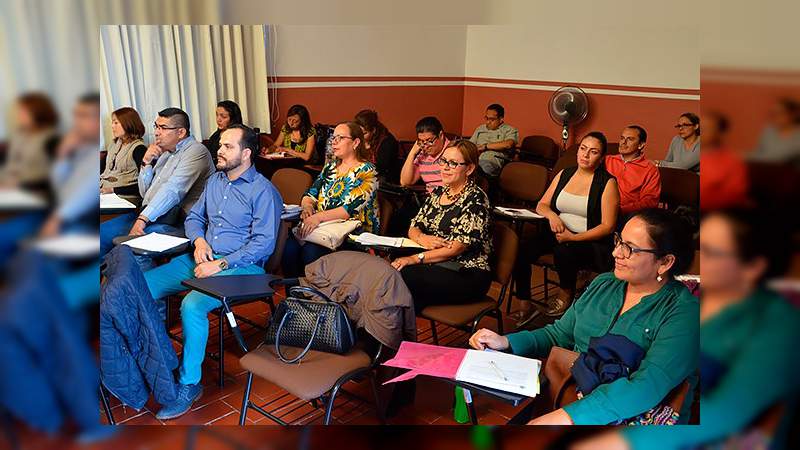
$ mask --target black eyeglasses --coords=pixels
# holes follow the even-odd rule
[[[439,137],[434,137],[434,138],[426,140],[422,140],[418,139],[415,143],[421,148],[426,148],[430,147],[434,145],[438,138]]]
[[[674,126],[677,129],[685,128],[694,126],[694,125],[690,123],[684,124],[679,123]]]
[[[615,232],[613,236],[614,242],[614,249],[621,248],[622,257],[625,259],[629,259],[633,254],[640,253],[650,253],[656,255],[660,252],[656,249],[644,249],[632,247],[632,245],[622,240],[620,234]]]
[[[339,142],[344,139],[351,139],[351,140],[355,139],[349,136],[339,135],[334,135],[333,137],[332,135],[331,142],[334,143],[334,144]]]
[[[183,127],[170,127],[162,125],[160,125],[156,123],[154,123],[153,126],[154,129],[159,130],[174,130]]]
[[[446,158],[440,158],[436,161],[439,166],[444,167],[446,166],[452,169],[454,169],[462,165],[468,165],[468,163],[464,162],[460,162],[444,159]]]
[[[497,117],[484,116],[484,119],[487,121],[492,121],[499,120],[500,118],[499,116]]]

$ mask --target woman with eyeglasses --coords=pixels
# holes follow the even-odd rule
[[[707,215],[701,223],[700,244],[700,262],[702,269],[702,299],[700,303],[700,348],[699,353],[700,393],[699,424],[675,433],[661,427],[632,427],[620,432],[607,433],[574,445],[572,449],[579,450],[600,448],[614,450],[708,448],[703,446],[725,441],[728,448],[779,448],[772,433],[786,430],[772,430],[757,423],[766,411],[782,403],[787,403],[798,386],[798,359],[790,356],[791,349],[800,339],[800,313],[782,297],[764,286],[767,279],[783,274],[788,265],[788,250],[781,240],[785,234],[775,230],[775,224],[781,222],[775,215],[756,210],[718,210]]]
[[[633,418],[659,405],[671,390],[692,376],[696,369],[699,343],[699,300],[690,293],[684,284],[674,279],[690,266],[694,253],[692,233],[687,223],[671,212],[660,209],[646,209],[633,216],[615,239],[613,272],[602,274],[595,278],[580,298],[554,323],[533,331],[524,331],[503,336],[487,329],[481,329],[470,338],[472,348],[512,352],[517,355],[542,359],[556,346],[582,353],[587,352],[592,338],[614,335],[619,339],[640,348],[643,354],[637,369],[610,382],[600,384],[582,398],[559,409],[539,417],[528,423],[536,425],[566,425],[577,424],[606,425]],[[678,417],[679,423],[688,421],[692,400],[689,394]]]
[[[483,299],[491,283],[489,260],[492,239],[490,229],[490,208],[487,196],[473,181],[477,167],[479,155],[476,145],[468,140],[459,140],[443,152],[437,163],[441,168],[442,186],[435,188],[411,223],[408,237],[423,246],[425,250],[415,255],[395,259],[392,264],[401,274],[414,299],[417,314],[429,305],[460,304]]]
[[[689,170],[699,174],[700,166],[700,120],[699,116],[688,111],[680,116],[675,127],[679,133],[672,140],[669,146],[668,152],[664,160],[653,162],[660,167],[669,167]]]
[[[301,221],[299,225],[300,237],[305,237],[317,228],[321,223],[339,219],[346,220],[352,218],[360,220],[364,232],[379,233],[379,226],[377,196],[377,173],[375,167],[369,160],[369,154],[364,144],[365,140],[361,127],[356,122],[343,122],[336,126],[332,139],[333,159],[324,168],[313,184],[304,195],[301,201]],[[301,245],[291,232],[284,251],[282,263],[284,275],[288,277],[302,276],[306,265],[329,253],[329,249],[310,242],[305,242]]]
[[[316,142],[316,131],[312,123],[308,109],[305,106],[297,104],[290,107],[286,116],[286,123],[281,129],[274,143],[266,149],[266,154],[280,152],[282,152],[289,156],[300,158],[305,161],[309,161],[314,154]]]
[[[607,147],[606,137],[601,132],[590,132],[581,139],[577,153],[577,166],[564,169],[557,174],[538,203],[536,212],[547,219],[550,230],[542,230],[531,239],[522,242],[514,270],[517,299],[531,300],[531,265],[543,255],[552,251],[560,287],[558,295],[552,296],[547,315],[560,316],[570,304],[574,295],[579,269],[590,269],[596,272],[606,272],[612,267],[611,252],[611,233],[615,230],[620,199],[616,180],[606,171],[602,163]],[[523,310],[531,304],[523,301]]]

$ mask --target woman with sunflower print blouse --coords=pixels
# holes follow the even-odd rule
[[[408,236],[426,249],[417,255],[398,258],[392,262],[392,266],[399,270],[414,299],[416,313],[421,312],[425,307],[437,304],[457,304],[483,298],[491,283],[489,260],[492,240],[490,230],[490,208],[487,196],[474,182],[473,177],[477,167],[479,153],[475,144],[467,140],[460,140],[445,150],[437,162],[441,168],[443,185],[434,189],[417,215],[412,221]]]
[[[377,196],[378,185],[376,168],[369,160],[369,153],[366,148],[363,132],[360,126],[354,122],[342,122],[335,128],[332,140],[333,158],[325,167],[301,200],[301,221],[299,228],[301,237],[305,237],[323,222],[339,219],[346,220],[352,218],[358,219],[362,225],[362,231],[375,233],[379,231]],[[291,232],[284,251],[282,263],[284,275],[288,277],[303,276],[305,266],[331,251],[326,248],[308,241],[301,245]]]

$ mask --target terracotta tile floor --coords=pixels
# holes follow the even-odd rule
[[[231,331],[226,327],[225,340],[225,387],[218,387],[217,362],[207,358],[203,366],[204,393],[188,413],[177,419],[164,422],[154,418],[160,406],[151,399],[140,412],[122,405],[114,398],[110,398],[113,414],[118,424],[131,425],[237,425],[239,419],[246,376],[238,361],[242,354]],[[428,424],[455,425],[453,414],[454,388],[443,381],[421,376],[417,381],[415,402],[401,409],[388,423],[398,425]],[[282,420],[294,424],[323,424],[324,411],[292,396],[275,385],[256,378],[251,391],[251,399]],[[344,395],[338,396],[332,414],[332,424],[375,425],[380,423],[375,412],[369,381],[347,383],[344,388],[367,401]],[[521,409],[497,400],[476,396],[475,402],[480,424],[489,425],[504,424]],[[467,345],[468,334],[439,324],[437,328],[440,345],[463,347]],[[268,307],[261,302],[236,307],[236,313],[263,325],[269,316]],[[256,347],[263,336],[263,332],[246,324],[239,324],[250,349]],[[417,319],[419,342],[433,343],[430,323],[426,320]],[[277,423],[249,409],[246,424],[251,425],[275,425]],[[210,316],[211,329],[208,346],[209,352],[215,351],[218,342],[216,332],[217,318]],[[515,320],[506,316],[503,306],[505,332],[514,331]],[[485,318],[480,326],[496,329],[495,319]],[[180,335],[180,320],[170,328],[173,333]],[[494,284],[489,292],[496,296],[500,287]],[[534,275],[534,285],[542,277],[538,269]],[[513,299],[512,312],[518,309],[518,301]],[[180,353],[181,345],[175,342],[175,350]],[[101,407],[99,412],[104,423],[106,419]],[[283,297],[278,292],[276,303]]]

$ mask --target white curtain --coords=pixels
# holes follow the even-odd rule
[[[100,74],[104,129],[104,141],[110,138],[110,113],[119,107],[130,106],[138,111],[147,129],[146,142],[152,142],[152,125],[159,111],[168,107],[180,107],[190,116],[192,135],[199,140],[205,139],[217,129],[215,118],[216,102],[223,100],[233,100],[241,107],[244,124],[269,132],[269,103],[267,85],[267,50],[268,26],[200,25],[105,25],[100,27]]]

